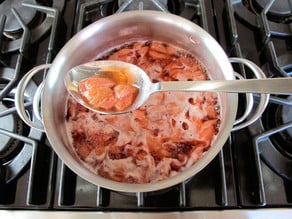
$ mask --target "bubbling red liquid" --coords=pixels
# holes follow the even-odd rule
[[[96,174],[118,182],[135,183],[147,183],[160,181],[173,176],[195,164],[209,150],[216,135],[220,124],[220,103],[216,93],[208,92],[160,92],[152,94],[144,105],[132,112],[118,115],[102,115],[84,108],[70,97],[68,99],[67,130],[72,142],[72,147],[84,165]],[[137,65],[145,71],[153,82],[164,81],[208,80],[208,74],[195,57],[186,51],[168,44],[156,41],[138,41],[123,45],[105,53],[98,59],[105,60],[116,60],[128,62]]]

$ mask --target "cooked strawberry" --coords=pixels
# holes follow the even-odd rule
[[[125,109],[130,106],[134,102],[136,97],[138,93],[138,88],[130,85],[125,85],[121,84],[114,87],[114,91],[117,99],[117,102],[115,106],[118,111],[124,110]]]
[[[115,84],[115,82],[109,78],[101,77],[92,77],[81,81],[79,84],[79,90],[80,92],[84,92],[90,89],[97,87],[105,87],[112,88]]]
[[[86,101],[92,106],[97,109],[101,108],[104,109],[109,110],[113,108],[117,101],[117,100],[114,93],[112,89],[108,87],[104,87],[100,86],[102,87],[93,87],[82,93],[83,96],[85,100]]]

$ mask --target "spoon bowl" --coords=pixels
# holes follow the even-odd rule
[[[102,114],[119,114],[132,111],[143,105],[152,93],[160,91],[178,91],[199,92],[203,91],[218,92],[243,93],[259,93],[282,94],[292,94],[292,78],[253,79],[237,80],[215,80],[193,81],[173,81],[152,83],[146,73],[142,69],[135,65],[120,61],[106,60],[108,61],[94,61],[77,66],[68,71],[64,79],[65,85],[68,91],[73,97],[78,102],[87,108]],[[112,110],[105,110],[93,107],[85,101],[79,91],[79,83],[83,80],[93,77],[98,77],[113,78],[117,72],[116,70],[126,72],[127,78],[131,79],[132,86],[138,87],[139,91],[133,103],[128,107],[120,111]]]
[[[155,91],[158,85],[151,82],[148,76],[142,69],[135,65],[128,63],[120,61],[94,61],[77,66],[68,71],[64,79],[65,85],[68,91],[73,97],[79,103],[89,109],[103,114],[119,114],[128,112],[134,110],[138,108],[148,99],[149,95]],[[133,83],[132,85],[140,89],[137,96],[131,106],[122,111],[108,110],[104,110],[95,108],[86,102],[79,91],[79,83],[83,80],[93,77],[98,77],[113,78],[117,72],[114,72],[113,68],[127,73],[127,77],[131,79]]]

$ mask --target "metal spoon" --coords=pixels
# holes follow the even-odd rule
[[[160,91],[189,91],[196,92],[203,91],[220,92],[243,93],[259,93],[282,94],[292,94],[292,78],[255,79],[237,80],[217,80],[195,81],[180,81],[162,82],[152,83],[146,73],[140,68],[135,65],[119,61],[94,61],[72,68],[65,76],[65,85],[68,91],[79,103],[88,108],[99,113],[106,114],[119,114],[135,110],[145,102],[151,94]],[[78,90],[78,85],[80,81],[93,76],[110,77],[115,73],[108,69],[112,67],[119,69],[124,69],[133,80],[133,85],[139,87],[139,92],[134,102],[130,107],[123,111],[105,111],[94,109],[85,102],[83,100]]]

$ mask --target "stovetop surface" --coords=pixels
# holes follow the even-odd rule
[[[22,75],[34,66],[45,63],[50,63],[61,48],[74,34],[87,25],[118,10],[119,2],[115,0],[95,1],[68,1],[27,1],[27,5],[17,7],[29,9],[35,4],[40,5],[35,13],[42,20],[27,24],[32,30],[27,39],[18,36],[25,35],[25,31],[9,30],[18,26],[12,23],[0,39],[1,51],[0,55],[1,93],[2,103],[0,109],[0,118],[6,124],[12,122],[13,126],[0,126],[1,159],[0,178],[0,209],[7,210],[25,209],[32,210],[92,210],[101,212],[110,211],[147,211],[151,212],[242,209],[292,208],[292,183],[291,98],[286,96],[272,96],[271,101],[261,119],[248,127],[231,133],[222,150],[212,162],[194,177],[176,186],[156,192],[130,194],[112,191],[90,184],[75,174],[56,156],[44,134],[29,128],[17,118],[13,104],[13,88],[19,79],[14,79],[14,74]],[[267,77],[290,77],[292,72],[292,52],[291,1],[287,1],[290,11],[274,5],[271,11],[266,14],[261,13],[265,1],[201,0],[169,0],[167,6],[169,11],[185,18],[203,27],[219,42],[228,56],[242,57],[252,60],[265,71]],[[21,9],[16,7],[16,12],[0,17],[0,33],[6,22],[12,16],[21,17]],[[44,78],[34,78],[30,86],[31,93],[27,94],[28,104],[37,86]],[[234,65],[234,70],[248,78],[250,74],[241,66]],[[271,136],[265,134],[267,130],[273,130],[284,124],[287,130],[273,132]],[[239,114],[244,110],[244,97],[240,95]],[[1,6],[15,1],[3,0]],[[277,154],[275,159],[268,156],[273,152]],[[254,95],[254,101],[258,102],[258,96]],[[6,112],[10,106],[13,112]],[[54,19],[56,13],[60,15]],[[2,140],[1,136],[8,136]],[[6,88],[7,83],[11,88]]]

